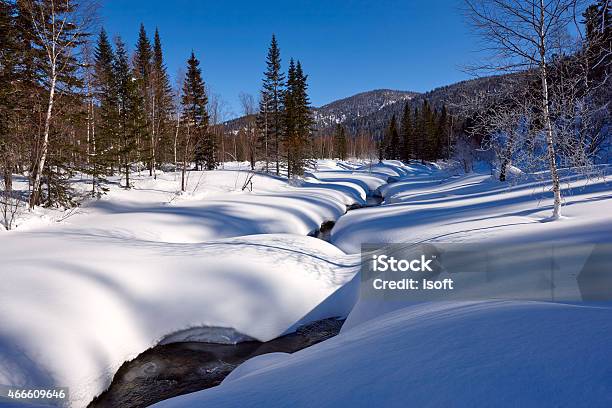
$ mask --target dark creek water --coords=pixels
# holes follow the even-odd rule
[[[144,352],[134,359],[123,364],[115,375],[110,387],[88,405],[89,408],[143,408],[165,399],[217,386],[234,369],[249,358],[268,353],[277,352],[293,353],[337,335],[344,321],[337,319],[326,319],[301,327],[295,332],[266,342],[248,341],[232,345],[195,342],[176,343],[156,346]]]
[[[308,234],[310,236],[321,239],[325,241],[329,242],[331,237],[331,232],[337,221],[329,220],[322,223],[319,229],[315,230]],[[373,194],[367,196],[365,205],[357,204],[348,205],[345,214],[351,211],[363,208],[371,207],[380,206],[384,200],[384,199],[377,191]]]

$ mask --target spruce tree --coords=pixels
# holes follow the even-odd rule
[[[294,96],[296,107],[296,130],[304,146],[308,145],[310,138],[313,122],[312,114],[308,92],[308,87],[307,82],[308,76],[304,72],[300,61],[298,59],[295,70],[295,76],[296,86]]]
[[[445,105],[443,105],[439,115],[438,114],[437,133],[437,145],[436,158],[442,158],[448,159],[450,155],[450,142],[448,117],[448,113]]]
[[[145,117],[146,122],[143,131],[138,137],[137,141],[139,158],[141,153],[144,153],[150,175],[153,175],[154,149],[155,143],[153,139],[152,124],[152,95],[151,84],[152,62],[153,57],[152,48],[145,29],[144,25],[141,23],[137,42],[133,58],[133,72],[136,79],[137,88],[144,103]]]
[[[386,132],[384,142],[384,155],[386,159],[391,159],[396,160],[400,158],[400,141],[399,134],[397,128],[396,118],[395,114],[393,114]]]
[[[411,115],[411,111],[410,104],[407,102],[405,103],[403,112],[401,120],[400,132],[401,146],[401,153],[400,155],[402,160],[407,163],[413,156],[414,152],[414,148],[413,125]]]
[[[414,146],[413,152],[414,158],[419,159],[423,162],[423,157],[425,149],[425,135],[424,137],[425,128],[423,119],[421,111],[415,106],[414,110],[413,121],[413,141],[414,139],[413,148]]]
[[[114,68],[115,55],[105,30],[101,28],[94,53],[94,76],[93,80],[94,96],[98,105],[98,119],[95,133],[92,137],[92,148],[90,152],[91,157],[92,187],[93,194],[99,194],[105,190],[102,184],[105,180],[104,176],[107,172],[108,167],[112,170],[115,151],[118,146],[117,134],[119,113],[117,108],[118,104],[117,85]]]
[[[310,157],[308,146],[309,147],[312,123],[313,123],[309,98],[307,92],[307,77],[304,73],[300,62],[294,63],[292,58],[289,65],[287,80],[287,88],[285,92],[285,119],[284,140],[287,152],[288,172],[288,176],[294,175],[302,175],[306,161]]]
[[[268,52],[266,62],[267,67],[264,76],[261,97],[260,110],[257,120],[260,136],[260,144],[266,163],[267,171],[269,162],[272,158],[276,163],[276,174],[280,174],[280,146],[284,125],[284,105],[283,107],[284,95],[285,77],[281,70],[281,65],[280,50],[275,35],[272,35],[272,39]]]
[[[19,46],[15,16],[15,10],[12,4],[8,2],[0,2],[0,55],[0,171],[3,183],[0,193],[0,201],[7,202],[12,194],[12,174],[15,163],[17,142],[14,136],[15,111],[18,105],[17,86],[19,74],[20,54],[22,50]],[[5,228],[10,229],[6,217],[3,217],[6,223]]]
[[[203,80],[201,74],[200,64],[193,51],[187,63],[187,70],[183,86],[181,103],[183,108],[183,119],[187,127],[193,141],[194,153],[194,158],[196,165],[196,170],[201,167],[210,170],[216,168],[217,164],[216,157],[216,146],[215,141],[208,129],[209,122],[209,118],[206,106],[208,101]]]
[[[172,111],[172,89],[164,62],[161,41],[158,30],[156,28],[154,38],[152,68],[150,81],[152,90],[151,91],[151,166],[154,177],[155,175],[155,168],[159,159],[160,152],[167,148],[169,137],[168,133],[171,129],[170,118]]]
[[[116,51],[114,63],[114,74],[116,83],[118,112],[117,131],[119,143],[119,147],[118,151],[121,158],[121,164],[124,169],[126,181],[125,186],[126,190],[130,188],[130,182],[129,178],[131,165],[138,148],[138,142],[146,128],[146,121],[144,109],[144,101],[139,88],[139,79],[135,77],[135,73],[130,69],[129,60],[126,48],[120,37],[116,37],[115,44]]]
[[[287,78],[287,87],[284,93],[284,113],[283,122],[284,126],[283,139],[287,154],[287,176],[290,178],[294,168],[297,167],[295,162],[299,147],[298,144],[296,117],[297,113],[297,104],[296,97],[297,89],[296,70],[294,61],[292,58],[289,63]]]
[[[340,124],[337,124],[336,129],[334,135],[334,147],[336,152],[336,156],[341,160],[346,160],[347,152],[347,141],[346,130],[344,126]]]

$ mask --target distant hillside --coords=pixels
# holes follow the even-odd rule
[[[439,108],[445,104],[452,112],[452,105],[460,103],[463,96],[474,94],[481,91],[492,91],[504,85],[509,76],[493,76],[463,81],[450,85],[441,87],[425,93],[420,94],[416,94],[408,100],[413,110],[416,107],[420,107],[424,99],[427,99],[434,107]],[[351,134],[356,134],[360,132],[367,132],[377,136],[381,136],[386,128],[394,113],[398,120],[401,116],[405,103],[394,103],[383,107],[378,110],[362,116],[344,122],[345,126]]]
[[[493,76],[459,82],[451,85],[441,87],[425,93],[421,93],[383,89],[368,91],[335,101],[318,108],[313,108],[313,116],[315,120],[315,129],[320,133],[331,132],[336,124],[341,123],[346,127],[350,134],[355,134],[365,132],[378,136],[382,135],[394,113],[399,120],[406,102],[410,104],[412,109],[421,105],[425,98],[435,107],[439,108],[444,104],[451,109],[453,104],[459,103],[462,96],[485,90],[493,90],[503,85],[508,76]],[[245,126],[245,116],[225,122],[226,131],[236,131]]]
[[[418,94],[414,92],[381,89],[361,93],[342,99],[332,102],[314,110],[314,118],[317,129],[324,129],[335,125],[339,123],[345,123],[355,121],[362,117],[374,114],[379,111],[395,104],[409,100],[413,98]]]
[[[315,121],[315,128],[318,130],[325,130],[331,128],[339,123],[344,123],[354,121],[362,117],[370,115],[391,105],[411,99],[419,94],[414,92],[383,89],[364,92],[342,99],[334,101],[321,107],[317,107],[313,108],[313,117]],[[245,127],[245,116],[225,122],[225,126],[227,131],[235,131]]]

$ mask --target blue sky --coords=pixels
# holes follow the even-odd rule
[[[428,1],[424,0],[400,1],[359,0],[329,1],[254,1],[122,0],[105,0],[100,11],[101,21],[111,36],[120,34],[133,50],[141,21],[152,38],[155,27],[159,27],[169,73],[174,77],[193,49],[200,60],[204,79],[227,103],[232,116],[240,115],[239,92],[257,95],[265,65],[265,57],[271,34],[276,33],[285,69],[290,57],[300,59],[309,78],[310,94],[313,105],[317,106],[363,91],[380,88],[423,91],[468,78],[460,67],[468,62],[477,46],[459,10],[460,0]]]

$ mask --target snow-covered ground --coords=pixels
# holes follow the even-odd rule
[[[607,408],[612,404],[610,381],[612,326],[612,314],[609,308],[540,303],[506,302],[486,302],[480,303],[446,304],[442,303],[418,305],[382,315],[366,323],[345,329],[338,336],[293,354],[264,355],[245,362],[218,387],[155,404],[155,408],[218,407],[461,407],[538,407]]]
[[[569,174],[563,175],[566,198],[563,220],[544,223],[551,210],[546,184],[529,177],[513,186],[496,182],[484,174],[454,176],[445,167],[394,162],[374,165],[322,160],[299,184],[260,174],[253,176],[252,191],[241,191],[248,173],[235,164],[213,172],[190,172],[187,194],[177,194],[180,178],[174,173],[161,173],[157,180],[134,174],[134,189],[125,191],[113,185],[109,194],[70,213],[44,210],[23,217],[15,231],[0,233],[0,384],[23,386],[69,386],[72,407],[82,407],[107,386],[120,364],[159,342],[199,339],[231,342],[250,337],[267,341],[310,321],[349,314],[340,336],[291,355],[275,354],[248,360],[218,387],[160,403],[160,407],[223,406],[404,406],[408,401],[415,406],[504,406],[576,406],[603,407],[612,404],[611,374],[612,310],[606,305],[591,306],[528,302],[441,302],[384,310],[357,300],[360,243],[417,242],[431,240],[450,242],[499,242],[570,238],[583,242],[601,242],[612,237],[612,197],[609,179],[588,180]],[[339,220],[330,235],[333,245],[307,235],[327,220]],[[384,196],[384,205],[344,213],[348,205],[363,205],[372,193]]]
[[[187,194],[177,194],[180,178],[174,173],[160,174],[157,179],[133,174],[134,188],[126,192],[116,185],[102,199],[88,202],[69,214],[48,209],[26,214],[17,229],[0,235],[1,278],[0,299],[0,384],[27,386],[68,386],[73,407],[83,406],[106,387],[121,364],[166,338],[216,340],[226,335],[228,343],[249,337],[266,341],[293,330],[299,325],[324,318],[347,315],[356,299],[347,296],[326,302],[327,298],[353,278],[357,270],[357,264],[331,244],[306,236],[325,221],[339,219],[349,205],[364,204],[367,193],[360,180],[368,175],[347,169],[337,183],[310,177],[296,184],[275,177],[257,174],[252,178],[252,191],[241,191],[249,172],[226,166],[226,170],[190,173]],[[221,327],[233,330],[207,332],[201,327]]]
[[[547,222],[552,212],[552,195],[549,184],[538,177],[528,177],[514,185],[495,181],[490,175],[477,173],[449,177],[446,172],[423,170],[404,180],[381,187],[385,205],[349,213],[340,219],[332,231],[331,242],[346,252],[359,253],[361,243],[466,242],[539,242],[552,239],[591,243],[609,241],[612,236],[612,182],[610,177],[586,178],[562,172],[562,192],[565,201],[562,211],[564,218],[555,222]]]

